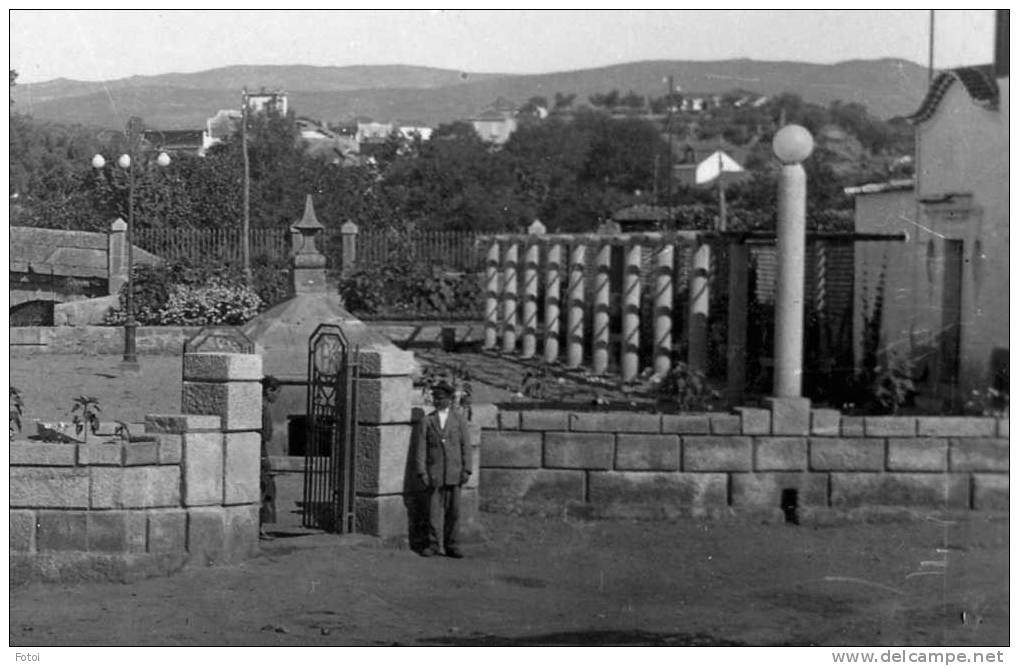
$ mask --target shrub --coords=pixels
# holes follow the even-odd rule
[[[253,318],[258,314],[262,301],[258,294],[248,287],[234,285],[222,280],[215,279],[205,286],[175,285],[165,306],[158,314],[159,323],[166,325],[237,325],[242,324]]]
[[[288,292],[285,262],[260,255],[252,262],[253,288],[245,287],[242,269],[230,264],[194,263],[186,259],[171,260],[155,266],[136,266],[133,274],[136,321],[142,325],[192,325],[181,320],[185,319],[197,325],[214,324],[243,324],[268,306],[284,300]],[[123,325],[125,317],[126,284],[120,294],[121,307],[108,313],[104,321],[108,325]]]
[[[478,314],[480,291],[474,274],[450,274],[438,267],[415,264],[403,261],[391,261],[358,271],[349,277],[340,280],[339,290],[346,306],[351,311],[365,315],[442,317],[473,316]]]

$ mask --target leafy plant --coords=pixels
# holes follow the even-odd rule
[[[23,401],[21,395],[20,390],[13,386],[9,386],[9,424],[10,438],[13,439],[16,432],[20,432],[22,428],[21,418],[23,413]]]
[[[519,393],[525,397],[537,400],[548,400],[553,399],[557,396],[554,388],[556,380],[546,365],[540,365],[536,369],[527,371],[521,381]]]
[[[98,398],[91,396],[81,395],[75,399],[72,409],[73,418],[72,421],[75,427],[75,433],[79,434],[83,433],[86,443],[88,439],[88,431],[91,430],[92,434],[97,434],[100,424],[98,415],[101,410]]]
[[[878,407],[887,413],[897,414],[900,408],[912,400],[915,395],[916,391],[912,376],[912,361],[906,356],[887,351],[883,362],[874,369],[874,375],[870,385],[871,397]]]
[[[965,404],[965,411],[969,413],[1000,418],[1008,418],[1009,410],[1009,391],[988,387],[982,391],[974,389]]]
[[[690,368],[686,363],[675,361],[669,372],[663,377],[652,380],[656,386],[659,397],[676,405],[680,411],[710,411],[712,407],[712,401],[720,397],[717,391],[712,390],[708,383],[705,374],[701,371]]]
[[[114,435],[126,443],[131,441],[131,435],[129,425],[123,421],[117,421],[117,427],[115,428]]]

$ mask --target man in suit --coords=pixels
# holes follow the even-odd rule
[[[443,542],[445,555],[454,558],[462,558],[463,554],[457,546],[460,496],[460,489],[467,481],[471,473],[471,444],[467,421],[452,404],[455,389],[445,381],[433,387],[433,400],[435,411],[426,416],[418,435],[415,450],[415,472],[429,494],[428,546],[419,552],[422,556],[427,557],[439,554],[439,525],[442,525]]]

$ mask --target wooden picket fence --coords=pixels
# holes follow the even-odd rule
[[[477,271],[483,268],[483,257],[477,248],[476,241],[479,234],[472,232],[425,231],[403,236],[384,231],[366,231],[358,234],[356,264],[362,266],[377,265],[391,258],[440,266],[447,270],[458,271]],[[227,263],[240,263],[243,258],[241,230],[234,228],[216,229],[139,229],[134,232],[134,244],[162,258],[171,260],[216,261]],[[271,259],[286,259],[290,253],[290,232],[285,229],[272,228],[268,229],[251,229],[251,257],[265,256]],[[341,269],[341,236],[337,230],[330,230],[320,239],[319,246],[327,258],[327,268]]]

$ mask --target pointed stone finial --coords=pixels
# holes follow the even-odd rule
[[[532,223],[528,228],[528,233],[532,235],[540,235],[545,234],[547,230],[545,225],[538,219],[535,219]]]
[[[303,234],[313,233],[324,230],[324,226],[318,221],[314,209],[312,197],[309,193],[306,198],[306,203],[304,212],[301,220],[296,223],[293,228],[300,231]]]

